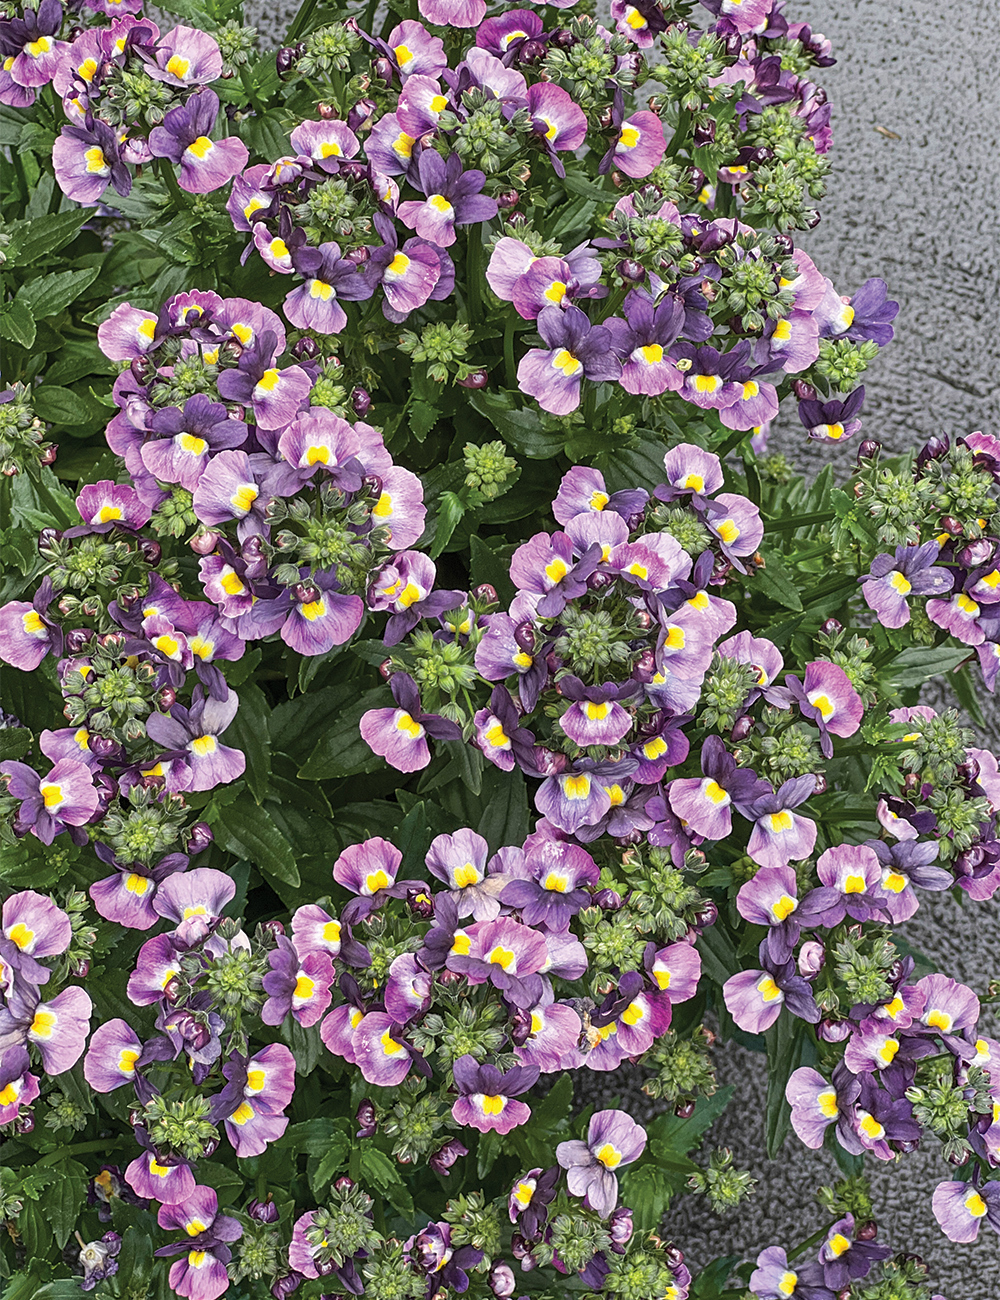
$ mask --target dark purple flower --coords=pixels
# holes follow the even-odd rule
[[[472,1055],[464,1055],[454,1062],[453,1069],[454,1081],[459,1095],[452,1107],[452,1115],[457,1123],[475,1128],[481,1132],[495,1131],[505,1135],[515,1127],[527,1122],[531,1114],[530,1107],[517,1099],[520,1094],[528,1091],[538,1079],[540,1069],[535,1065],[518,1065],[503,1073],[492,1064],[479,1064]]]
[[[704,743],[701,754],[702,778],[676,778],[666,790],[672,811],[698,834],[716,840],[726,838],[732,831],[731,807],[751,818],[754,802],[763,796],[773,793],[769,783],[751,770],[739,767],[718,736],[710,735]]]
[[[228,183],[247,166],[249,158],[248,148],[236,136],[214,141],[209,137],[219,113],[219,97],[210,89],[201,86],[184,103],[168,110],[161,125],[153,128],[149,137],[149,146],[153,156],[165,158],[181,166],[179,185],[190,193],[203,194],[211,192]]]
[[[935,564],[940,554],[940,547],[936,539],[917,547],[897,546],[894,556],[887,554],[878,555],[873,561],[869,572],[860,579],[864,599],[877,616],[882,626],[895,629],[904,625],[911,619],[907,596],[940,596],[951,591],[954,579],[948,570]]]
[[[410,772],[425,768],[430,761],[430,749],[424,736],[428,735],[441,740],[461,740],[461,730],[456,724],[438,715],[422,712],[417,686],[407,673],[395,673],[389,684],[397,707],[368,710],[360,720],[360,733],[371,749],[400,771]]]
[[[622,366],[613,352],[611,334],[604,326],[592,326],[584,311],[572,306],[567,308],[548,307],[539,312],[536,324],[547,349],[533,349],[526,353],[518,366],[518,383],[522,391],[536,398],[542,408],[554,414],[565,415],[578,408],[583,377],[596,382],[618,379]]]
[[[853,1279],[865,1278],[875,1263],[889,1258],[893,1254],[889,1247],[874,1242],[860,1241],[855,1238],[855,1217],[850,1213],[831,1226],[819,1253],[819,1261],[823,1268],[825,1283],[837,1292],[848,1285]]]
[[[497,202],[481,193],[485,182],[484,172],[464,169],[458,153],[451,153],[445,161],[435,149],[425,149],[420,154],[415,167],[411,166],[408,179],[427,197],[422,201],[405,201],[399,205],[396,216],[419,236],[443,248],[452,245],[456,240],[455,227],[488,221],[497,215]]]
[[[814,399],[800,400],[798,410],[800,421],[809,433],[810,437],[818,440],[839,442],[848,439],[861,428],[862,422],[858,416],[864,401],[865,390],[863,385],[855,390],[843,401],[838,399],[821,402]]]

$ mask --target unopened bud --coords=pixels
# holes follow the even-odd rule
[[[201,852],[209,846],[214,840],[214,834],[210,826],[205,821],[199,821],[192,826],[188,836],[187,845],[187,852],[193,856]]]
[[[163,688],[157,693],[156,700],[157,707],[164,712],[169,711],[176,704],[177,695],[176,690],[172,687],[168,686]]]
[[[859,445],[858,450],[857,461],[859,465],[864,460],[872,460],[877,458],[881,450],[881,443],[873,439],[864,439]]]
[[[356,1113],[356,1121],[358,1128],[355,1137],[360,1138],[369,1138],[377,1132],[377,1114],[375,1106],[371,1101],[366,1099],[361,1102]]]
[[[162,548],[159,542],[154,539],[148,538],[142,538],[139,544],[139,550],[143,558],[148,565],[155,568],[160,562],[162,555]]]
[[[393,676],[393,665],[391,659],[387,659],[379,663],[378,670],[383,679],[387,681]]]
[[[529,1011],[522,1009],[516,1009],[509,1020],[508,1031],[512,1044],[516,1047],[522,1047],[531,1035],[532,1031],[532,1016]]]
[[[249,1202],[246,1208],[246,1212],[249,1217],[257,1222],[264,1224],[272,1224],[278,1221],[279,1211],[269,1192],[264,1201],[254,1199]]]
[[[453,1137],[447,1140],[438,1151],[429,1157],[428,1163],[434,1172],[443,1177],[448,1177],[451,1169],[458,1159],[468,1154],[468,1150],[458,1139]]]
[[[298,339],[291,349],[293,356],[298,360],[311,360],[319,356],[321,350],[317,341],[313,338],[309,336],[304,336]]]
[[[795,395],[801,401],[811,401],[816,399],[816,389],[810,384],[803,380],[795,380],[792,385]]]
[[[365,389],[361,387],[356,387],[352,390],[351,397],[351,404],[355,414],[358,418],[362,418],[368,414],[372,405],[372,399],[370,393]]]
[[[484,369],[480,369],[472,372],[463,379],[457,380],[458,385],[467,389],[478,390],[486,387],[488,383],[488,371]]]
[[[504,1261],[497,1261],[490,1270],[488,1277],[488,1284],[493,1295],[499,1300],[506,1300],[513,1295],[517,1285],[514,1273],[510,1266]]]
[[[473,599],[479,603],[490,605],[498,603],[498,595],[495,587],[487,583],[483,583],[475,587],[471,593]]]
[[[58,455],[59,445],[54,443],[47,446],[39,455],[39,463],[44,466],[50,466],[54,464]]]
[[[217,547],[221,534],[213,530],[207,530],[197,534],[189,540],[189,546],[195,553],[201,556],[210,555]]]
[[[857,1226],[855,1230],[855,1236],[858,1241],[865,1242],[870,1242],[876,1239],[878,1231],[877,1223],[873,1220],[869,1220]]]
[[[276,68],[279,78],[285,79],[294,66],[297,60],[296,47],[283,47],[277,51],[276,62]]]
[[[696,1102],[693,1098],[679,1103],[675,1107],[675,1114],[678,1118],[687,1119],[691,1117],[695,1113]]]
[[[754,719],[750,716],[745,714],[737,719],[731,731],[730,735],[733,742],[738,743],[746,740],[753,730],[754,726]]]
[[[825,946],[817,940],[810,940],[803,943],[798,956],[798,967],[800,975],[807,979],[814,979],[823,968],[825,960]]]

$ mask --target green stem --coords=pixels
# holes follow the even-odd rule
[[[291,44],[302,33],[317,7],[318,0],[303,0],[286,34],[285,45]]]
[[[60,1146],[57,1150],[42,1157],[31,1167],[36,1168],[45,1167],[57,1164],[69,1156],[103,1151],[123,1145],[125,1139],[121,1138],[115,1139],[102,1139]]]
[[[674,156],[687,137],[691,121],[691,113],[685,109],[681,109],[677,125],[665,151],[665,157],[669,158]]]
[[[241,81],[249,99],[256,113],[261,116],[265,116],[266,108],[262,103],[253,84],[251,73],[248,66],[242,65],[239,70]]]
[[[836,511],[830,510],[810,513],[790,519],[772,520],[764,521],[764,532],[785,532],[794,531],[801,527],[811,526],[815,524],[827,522],[835,518]]]
[[[474,225],[469,228],[467,239],[467,299],[470,325],[480,325],[482,318],[481,279],[482,238],[479,225]]]
[[[835,1221],[831,1221],[827,1226],[819,1230],[797,1246],[788,1252],[787,1259],[791,1262],[820,1241],[824,1239],[830,1228]]]
[[[513,308],[508,308],[505,322],[504,337],[504,354],[506,386],[510,389],[517,388],[516,373],[514,358],[514,334],[516,319],[516,314]]]
[[[156,172],[165,185],[173,207],[178,212],[183,212],[189,207],[189,199],[180,188],[172,164],[169,159],[160,158],[156,160]]]

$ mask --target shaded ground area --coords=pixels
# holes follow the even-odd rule
[[[802,242],[843,292],[852,292],[870,275],[884,276],[901,305],[896,340],[868,377],[864,433],[897,452],[940,432],[952,434],[1000,427],[1000,55],[997,0],[788,0],[788,14],[832,38],[839,63],[821,74],[835,108],[834,169],[820,227]],[[812,1233],[821,1220],[811,1195],[817,1183],[835,1176],[832,1161],[790,1139],[780,1161],[762,1160],[765,1076],[761,1058],[732,1045],[719,1053],[720,1083],[736,1085],[735,1101],[711,1134],[759,1178],[757,1193],[741,1213],[723,1222],[706,1213],[701,1198],[678,1201],[668,1229],[695,1267],[717,1254],[757,1251],[769,1243],[792,1243]],[[1000,1295],[1000,1238],[986,1228],[977,1246],[954,1247],[942,1236],[930,1212],[930,1192],[946,1172],[933,1147],[873,1173],[877,1203],[891,1241],[927,1260],[936,1286],[948,1300],[997,1300]],[[945,971],[981,992],[1000,967],[1000,903],[961,908],[949,896],[925,895],[919,913],[905,928],[906,938]],[[786,427],[774,441],[801,468],[817,468],[830,456],[846,463],[853,450],[808,445],[798,428]],[[283,31],[296,5],[281,1],[248,7],[248,18],[271,40]],[[615,1074],[613,1087],[638,1118],[650,1104],[624,1074]],[[990,700],[990,743],[1000,743],[1000,709]]]

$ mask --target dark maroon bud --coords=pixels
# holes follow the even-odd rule
[[[375,1106],[371,1101],[366,1099],[361,1102],[356,1113],[356,1122],[359,1126],[355,1137],[362,1138],[371,1137],[377,1130],[377,1114]]]
[[[372,71],[373,77],[388,86],[392,84],[396,70],[394,65],[391,60],[385,57],[380,57],[372,63]]]
[[[174,975],[166,984],[163,989],[163,994],[168,1003],[172,1005],[176,1003],[181,995],[181,986],[178,977]]]
[[[106,759],[118,751],[118,744],[113,738],[101,735],[91,734],[88,740],[88,746],[92,754],[99,759]]]
[[[490,605],[498,603],[498,595],[494,586],[488,583],[478,584],[472,591],[471,594],[472,599],[479,603]]]
[[[516,206],[520,198],[519,192],[514,189],[504,191],[496,196],[496,202],[500,211],[512,211]]]
[[[907,793],[915,793],[920,789],[921,783],[918,773],[908,773],[904,779],[904,791]]]
[[[356,416],[361,419],[368,413],[372,405],[372,399],[370,393],[365,389],[361,387],[357,387],[352,390],[351,399],[352,407]]]
[[[753,718],[748,715],[744,715],[737,719],[731,731],[730,735],[732,741],[738,743],[744,741],[753,732],[754,722]]]
[[[292,591],[295,598],[300,604],[307,605],[312,604],[318,601],[320,594],[317,588],[311,583],[306,582],[296,584]]]
[[[859,446],[857,460],[859,465],[864,460],[869,460],[877,458],[881,449],[881,443],[873,439],[864,439]]]
[[[820,222],[821,218],[819,212],[815,212],[805,220],[805,225],[807,229],[815,229]]]
[[[539,746],[534,751],[534,760],[539,774],[545,777],[560,774],[566,771],[569,766],[569,759],[567,755],[553,751],[545,747]]]
[[[851,1023],[846,1020],[836,1020],[828,1017],[821,1020],[817,1028],[817,1035],[824,1042],[837,1043],[845,1041],[851,1035]]]
[[[93,629],[84,627],[70,630],[66,637],[66,648],[68,653],[72,655],[79,654],[94,636]]]
[[[533,654],[536,646],[536,636],[534,627],[528,620],[517,625],[514,631],[514,639],[519,648],[526,654]]]
[[[345,258],[351,262],[357,267],[364,265],[369,260],[370,254],[368,248],[363,245],[350,250],[345,254]]]
[[[954,517],[950,516],[944,516],[941,520],[941,525],[944,530],[955,536],[960,536],[964,530],[961,522]]]
[[[489,380],[488,371],[484,369],[480,369],[472,372],[463,379],[459,379],[455,382],[460,386],[467,389],[478,390],[486,387]]]
[[[639,680],[651,680],[656,671],[655,652],[647,646],[638,656],[634,666],[633,673]]]
[[[527,224],[527,218],[522,212],[514,211],[509,216],[507,220],[510,225],[516,228],[523,226]]]
[[[296,47],[282,47],[278,52],[276,58],[276,67],[278,75],[281,79],[285,79],[294,66],[297,60],[297,56]]]
[[[671,1243],[667,1243],[663,1248],[664,1259],[667,1266],[673,1270],[677,1270],[684,1262],[685,1257],[683,1251]]]
[[[113,653],[122,649],[125,643],[125,637],[119,633],[107,633],[98,637],[98,641],[101,647]]]
[[[390,679],[393,673],[393,665],[391,659],[386,659],[379,664],[378,670],[383,679],[387,681]]]
[[[316,358],[320,352],[320,347],[317,341],[308,335],[298,339],[291,349],[293,356],[298,360],[311,360]]]
[[[839,622],[836,618],[831,617],[824,621],[819,630],[822,635],[829,636],[837,635],[843,631],[843,624]]]
[[[532,1017],[529,1011],[517,1008],[511,1017],[508,1026],[508,1032],[514,1047],[522,1047],[532,1033]]]
[[[168,686],[161,689],[158,693],[156,699],[156,703],[158,708],[165,712],[172,708],[176,702],[177,697],[176,690],[172,687]]]
[[[44,550],[50,548],[62,538],[62,532],[52,528],[44,528],[39,532],[37,545],[40,552],[44,552]]]
[[[603,909],[609,911],[619,911],[623,904],[622,896],[616,891],[609,888],[598,891],[593,897],[594,904]]]
[[[267,932],[275,938],[282,937],[286,934],[286,930],[284,925],[280,920],[272,919],[261,923],[261,929]]]
[[[356,133],[368,125],[377,109],[377,103],[372,98],[362,98],[355,103],[348,113],[347,122],[349,128]]]
[[[803,380],[795,380],[792,386],[796,397],[801,401],[810,401],[816,399],[816,389],[810,384]]]
[[[615,579],[614,575],[605,572],[595,571],[587,578],[587,586],[589,590],[597,592],[605,590],[614,585]]]
[[[39,463],[44,466],[50,466],[55,463],[58,455],[59,445],[54,443],[47,446],[41,453],[39,457]]]
[[[791,236],[785,233],[772,234],[773,241],[778,250],[784,254],[791,254],[794,250],[794,242]]]
[[[870,1242],[875,1240],[878,1232],[878,1228],[877,1224],[874,1220],[870,1220],[858,1225],[855,1230],[855,1235],[857,1240],[863,1242]]]
[[[206,556],[212,553],[217,547],[221,535],[213,530],[206,530],[195,535],[188,543],[191,549],[200,556]]]
[[[690,1118],[694,1114],[696,1106],[696,1100],[690,1099],[679,1103],[675,1107],[675,1114],[678,1118],[685,1119]]]
[[[13,1122],[12,1127],[15,1134],[19,1136],[24,1136],[30,1134],[33,1130],[35,1126],[34,1117],[30,1110],[20,1111],[17,1117]]]
[[[957,774],[962,781],[967,784],[971,784],[977,781],[980,773],[980,765],[976,759],[971,757],[957,766]]]
[[[265,558],[265,543],[259,535],[254,534],[248,537],[241,545],[241,555],[248,565]]]
[[[279,1211],[269,1192],[264,1201],[254,1199],[249,1202],[246,1208],[247,1215],[257,1222],[264,1224],[272,1224],[278,1221]]]
[[[210,1158],[218,1148],[220,1140],[218,1137],[213,1137],[205,1141],[203,1149],[203,1153],[206,1158]],[[208,1042],[208,1034],[205,1041]]]
[[[532,1247],[530,1243],[523,1234],[515,1232],[512,1236],[511,1243],[511,1250],[516,1260],[523,1261],[531,1254]]]
[[[760,164],[765,164],[775,157],[772,149],[765,147],[760,147],[752,151],[750,161]]]
[[[821,86],[817,86],[813,88],[812,96],[813,100],[818,107],[826,104],[828,97],[826,90]]]
[[[621,189],[625,183],[625,180],[622,174],[616,169],[610,173],[612,182],[615,188]]]
[[[693,141],[696,148],[704,147],[714,142],[716,134],[716,122],[714,118],[709,117],[705,122],[695,126],[693,133]]]
[[[270,1291],[275,1300],[284,1300],[298,1289],[304,1279],[303,1274],[293,1271],[274,1281]]]
[[[850,1287],[847,1287],[837,1293],[836,1300],[851,1300],[852,1292]]]
[[[214,834],[210,826],[205,822],[199,821],[192,826],[188,835],[187,848],[188,853],[193,856],[205,850],[214,841]]]
[[[129,367],[131,375],[138,385],[145,387],[156,374],[156,365],[153,359],[147,355],[132,360]]]
[[[317,113],[320,119],[325,120],[331,120],[337,118],[338,114],[337,109],[335,106],[325,102],[317,103]]]
[[[346,1176],[342,1176],[334,1182],[334,1189],[338,1191],[350,1191],[355,1185],[354,1180]]]
[[[715,924],[718,918],[718,909],[715,903],[711,901],[707,901],[694,915],[693,920],[696,927],[700,930],[709,928]]]
[[[815,774],[815,787],[814,794],[819,795],[825,793],[828,787],[827,778],[822,774]]]
[[[904,976],[904,967],[902,959],[896,959],[889,968],[885,976],[893,986],[897,986],[902,980]]]
[[[985,565],[992,559],[994,552],[994,542],[988,538],[980,538],[969,543],[959,552],[958,559],[959,563],[965,567],[971,569]]]
[[[71,964],[71,972],[74,978],[81,979],[86,978],[90,971],[91,964],[89,959],[84,958]]]
[[[608,1223],[608,1228],[612,1242],[612,1247],[618,1253],[624,1253],[624,1248],[631,1239],[634,1229],[632,1210],[626,1206],[620,1206],[613,1211]]]
[[[624,835],[616,838],[615,843],[623,847],[632,846],[637,846],[643,843],[645,838],[645,834],[637,829],[633,829]]]
[[[741,52],[743,43],[743,36],[738,32],[729,32],[723,39],[724,48],[727,56],[734,59],[738,58]]]
[[[927,461],[940,459],[947,455],[950,449],[950,441],[948,437],[931,436],[918,454],[917,461],[918,469],[922,467]]]
[[[706,182],[706,178],[705,173],[696,167],[691,167],[688,173],[690,182],[696,194],[702,190]]]
[[[517,1287],[515,1276],[509,1264],[501,1260],[494,1264],[488,1275],[488,1284],[494,1296],[499,1300],[506,1300],[513,1295]]]
[[[644,282],[646,278],[646,270],[637,260],[625,258],[616,263],[615,272],[624,281],[637,284]]]
[[[636,623],[644,630],[648,630],[652,625],[653,619],[647,610],[641,610],[636,613],[635,618]]]
[[[947,1158],[948,1162],[956,1167],[962,1167],[968,1163],[972,1153],[968,1150],[951,1153]]]
[[[537,40],[528,40],[523,42],[518,52],[518,60],[522,63],[535,63],[544,58],[546,54],[546,47],[544,43]]]
[[[468,1148],[458,1139],[452,1136],[428,1160],[429,1165],[439,1176],[448,1177],[451,1169],[458,1160],[468,1154]]]
[[[139,543],[139,550],[143,558],[148,565],[155,568],[160,562],[162,555],[162,548],[159,542],[150,538],[142,538]]]

